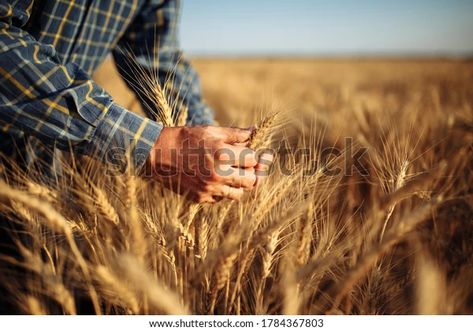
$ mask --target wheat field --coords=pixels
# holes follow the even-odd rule
[[[249,127],[257,124],[256,147],[270,147],[276,151],[276,158],[269,177],[263,186],[240,201],[195,205],[159,186],[126,173],[119,176],[104,176],[104,167],[88,159],[64,158],[64,177],[53,187],[42,184],[41,175],[33,171],[27,174],[7,163],[1,168],[0,209],[14,224],[21,224],[22,232],[12,232],[20,257],[1,256],[1,282],[8,285],[11,302],[21,314],[70,314],[83,313],[112,314],[473,314],[473,173],[473,62],[465,60],[249,59],[201,59],[193,61],[201,76],[205,100],[216,110],[216,120],[222,125]],[[97,73],[97,78],[123,105],[140,112],[137,101],[124,88],[124,84],[109,78],[114,74],[109,62]]]

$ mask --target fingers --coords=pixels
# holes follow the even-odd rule
[[[242,143],[248,141],[250,137],[251,134],[251,130],[246,129],[234,128],[220,128],[224,138],[224,142],[230,144],[238,143]]]
[[[226,185],[222,187],[221,197],[222,196],[229,199],[238,201],[239,200],[241,199],[244,193],[244,192],[243,188],[236,188],[229,186]]]
[[[240,200],[244,194],[244,189],[240,188],[232,187],[228,185],[221,185],[212,189],[213,193],[210,192],[202,193],[203,192],[190,194],[189,197],[192,201],[199,203],[214,203],[220,201],[224,198],[234,200]]]
[[[226,144],[224,148],[217,150],[215,156],[216,160],[221,161],[223,164],[228,165],[245,168],[251,168],[257,166],[256,154],[253,150],[247,147],[243,146],[238,146]]]
[[[196,194],[192,194],[188,196],[189,199],[196,203],[215,203],[221,200],[217,197],[211,196],[212,195]]]
[[[210,203],[212,204],[217,202],[217,200],[213,198],[215,197],[209,196],[207,197],[201,198],[196,202],[203,203]]]
[[[236,188],[251,189],[254,187],[256,181],[255,168],[237,168],[229,167],[225,172],[230,174],[224,177],[224,183],[228,185]]]
[[[246,147],[251,135],[250,129],[228,128],[208,126],[199,128],[195,133],[189,135],[192,143],[191,147],[197,148],[199,152],[204,151],[200,143],[205,141],[205,151],[210,150],[214,155],[206,153],[203,164],[205,168],[201,169],[202,163],[200,158],[197,162],[191,158],[184,159],[190,164],[182,163],[181,175],[183,180],[178,186],[193,192],[191,198],[197,202],[206,202],[213,203],[224,198],[235,200],[240,200],[245,190],[249,190],[261,184],[268,173],[274,157],[270,154],[265,153],[258,157],[253,149]],[[201,172],[187,174],[187,169],[202,170]]]

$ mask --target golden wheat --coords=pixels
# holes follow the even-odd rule
[[[241,202],[222,202],[212,205],[196,205],[154,183],[148,183],[128,173],[118,176],[103,176],[105,168],[87,160],[63,161],[65,178],[53,187],[42,185],[42,173],[26,173],[7,162],[0,167],[0,210],[12,223],[12,235],[20,253],[19,257],[2,256],[2,263],[13,268],[2,268],[0,281],[7,285],[19,312],[34,314],[74,314],[91,305],[89,311],[99,314],[313,314],[334,313],[355,314],[472,313],[471,257],[473,253],[471,217],[472,157],[470,128],[473,108],[466,77],[446,75],[460,67],[467,72],[473,72],[469,63],[367,63],[302,61],[234,61],[231,66],[216,61],[200,62],[205,92],[210,103],[221,107],[220,122],[245,127],[256,124],[249,143],[252,148],[280,147],[271,174],[262,188],[247,194]],[[157,111],[156,118],[166,126],[183,125],[188,122],[188,110],[159,84],[157,77],[139,70],[133,84],[141,84]],[[260,74],[251,75],[241,84],[243,70],[254,73],[265,72],[274,82],[274,98],[281,104],[295,100],[291,111],[270,109],[259,124],[251,113],[263,100],[258,99],[257,88],[265,82]],[[17,267],[27,268],[20,278],[14,272]],[[281,125],[279,116],[296,118]],[[353,145],[346,146],[344,137],[352,137]],[[246,123],[242,109],[246,109],[250,119]],[[235,112],[242,122],[233,122]]]

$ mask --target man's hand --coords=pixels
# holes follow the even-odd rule
[[[154,146],[148,160],[148,168],[151,172],[153,177],[166,186],[181,194],[188,193],[190,199],[196,202],[214,202],[222,198],[237,200],[241,198],[245,190],[249,190],[256,186],[257,176],[255,172],[267,166],[258,164],[255,152],[245,146],[250,136],[251,131],[243,129],[204,126],[202,127],[168,127],[164,128]]]

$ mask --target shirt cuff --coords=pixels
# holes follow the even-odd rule
[[[85,149],[85,154],[102,161],[108,166],[112,166],[116,170],[122,172],[126,170],[130,161],[132,162],[134,172],[138,173],[144,164],[151,150],[163,129],[162,125],[147,118],[142,117],[114,103],[113,103],[104,116],[99,122],[94,132],[92,139]]]

